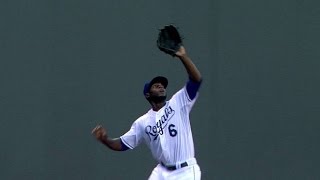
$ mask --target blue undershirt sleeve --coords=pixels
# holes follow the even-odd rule
[[[199,89],[202,82],[202,80],[199,82],[193,81],[190,77],[186,85],[186,89],[190,99],[193,100],[195,97]]]
[[[129,147],[124,144],[121,138],[120,137],[121,145],[121,151],[125,151],[131,148],[129,148]]]

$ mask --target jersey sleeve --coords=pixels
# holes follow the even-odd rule
[[[127,146],[128,148],[133,149],[138,146],[141,142],[143,138],[141,133],[141,129],[138,121],[135,121],[132,125],[130,129],[130,130],[120,137],[121,140],[123,144]]]
[[[202,82],[203,81],[197,82],[195,81],[190,78],[189,79],[186,85],[186,89],[190,100],[193,100],[196,96]]]
[[[196,82],[190,79],[189,80],[185,86],[176,93],[173,95],[172,100],[179,106],[185,110],[189,113],[195,102],[198,96],[199,90],[201,83],[202,82]]]

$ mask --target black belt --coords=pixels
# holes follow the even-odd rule
[[[163,166],[168,170],[172,171],[178,169],[176,165],[168,166],[161,162],[162,167]],[[188,163],[186,162],[184,162],[180,164],[181,169],[182,168],[188,166]]]

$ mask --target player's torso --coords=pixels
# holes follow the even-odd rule
[[[175,137],[177,133],[176,131],[177,125],[180,120],[179,114],[177,108],[177,107],[172,105],[167,102],[166,106],[157,112],[155,112],[151,115],[149,116],[148,120],[144,123],[145,127],[145,139],[151,143],[155,143],[160,140],[160,136],[168,134],[172,136],[170,137]]]
[[[181,159],[185,157],[193,156],[193,142],[191,132],[190,124],[188,118],[188,114],[184,108],[174,101],[168,101],[164,107],[157,112],[148,113],[148,118],[144,121],[143,125],[144,131],[144,138],[145,142],[149,147],[156,158],[162,160],[167,160],[169,159],[173,161]]]

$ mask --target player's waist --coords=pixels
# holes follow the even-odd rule
[[[169,170],[174,170],[189,166],[191,166],[195,164],[197,164],[197,162],[195,158],[191,158],[185,161],[183,161],[177,162],[173,164],[171,163],[169,164],[161,162],[160,163],[162,166]]]

